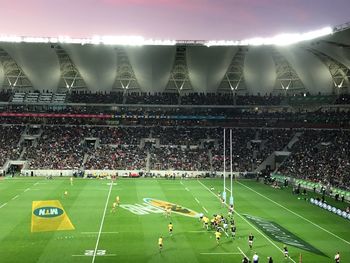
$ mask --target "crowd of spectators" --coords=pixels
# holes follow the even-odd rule
[[[233,129],[232,142],[233,147],[232,151],[233,167],[233,171],[247,172],[252,171],[258,167],[265,159],[275,151],[283,150],[292,138],[294,131],[290,129],[253,129],[247,128],[245,129]],[[223,171],[223,135],[218,141],[219,143],[212,148],[212,157],[213,169],[217,171]],[[229,129],[226,132],[226,170],[230,170],[230,144]]]
[[[123,92],[73,92],[67,97],[66,102],[77,103],[89,103],[100,104],[102,103],[107,104],[105,103],[112,104],[122,104],[123,102]]]
[[[197,106],[181,107],[160,107],[126,106],[120,107],[94,106],[82,106],[46,107],[31,105],[22,106],[14,105],[8,105],[0,108],[0,123],[9,124],[54,124],[87,125],[105,125],[122,124],[127,125],[160,126],[222,126],[226,124],[239,127],[268,127],[287,128],[291,127],[306,128],[350,128],[350,110],[346,108],[324,107],[316,109],[302,108],[264,108],[254,107],[248,108],[244,107],[240,108],[196,107]],[[39,117],[29,116],[31,117],[15,116],[10,113],[43,113],[44,111],[48,116]],[[68,114],[69,116],[63,117],[51,113]],[[73,117],[73,114],[85,114],[83,117]],[[95,114],[89,118],[86,114]]]
[[[289,129],[260,129],[259,128],[258,133],[259,149],[257,152],[257,157],[256,159],[257,165],[261,164],[267,157],[275,151],[280,151],[284,149],[290,141],[292,138],[295,132],[293,130]]]
[[[321,183],[325,185],[330,185],[350,189],[350,132],[347,130],[305,130],[297,143],[294,144],[291,150],[291,156],[283,163],[279,169],[279,172],[285,175]]]
[[[156,93],[136,92],[131,92],[126,94],[126,104],[149,104],[154,105],[152,104],[165,105],[175,105],[179,104],[179,97],[177,93],[170,93],[162,92]]]
[[[8,159],[12,160],[16,160],[20,157],[21,149],[18,145],[21,135],[24,131],[24,127],[22,126],[14,126],[10,125],[12,126],[0,126],[0,167],[4,165]]]
[[[1,90],[0,93],[0,101],[3,102],[8,102],[10,99],[12,95],[12,92],[4,90]]]
[[[27,148],[23,158],[25,160],[30,160],[29,167],[35,169],[78,169],[82,166],[84,155],[82,142],[84,134],[82,133],[82,129],[78,127],[54,126],[48,126],[43,129],[43,132],[38,142],[34,145]]]
[[[335,104],[350,104],[350,95],[348,94],[343,94],[341,95],[336,99]]]
[[[337,104],[349,104],[350,100],[350,96],[347,94],[342,94],[337,97],[333,94],[325,95],[312,95],[308,93],[303,93],[291,95],[283,96],[279,94],[262,94],[252,95],[248,93],[247,94],[221,93],[213,93],[195,92],[179,94],[180,93],[158,92],[131,92],[113,91],[109,92],[105,91],[98,91],[94,92],[88,91],[74,91],[67,94],[66,103],[106,104],[135,104],[158,105],[238,105],[276,106],[281,105],[294,105]],[[0,91],[0,101],[9,101],[13,93],[8,91]]]
[[[204,171],[223,171],[223,128],[189,127],[130,127],[55,125],[46,125],[42,124],[38,126],[30,126],[26,128],[26,134],[33,135],[40,135],[38,139],[33,139],[29,145],[19,145],[21,135],[25,131],[25,126],[17,125],[0,125],[0,167],[9,159],[14,160],[19,158],[23,146],[27,148],[21,159],[28,160],[29,167],[35,169],[77,169],[81,168],[90,169],[134,169]],[[260,165],[273,151],[287,150],[292,153],[279,168],[279,172],[286,175],[349,189],[350,173],[350,130],[289,129],[251,128],[233,128],[232,135],[233,171],[246,172],[252,171]],[[230,138],[228,128],[226,134],[226,170],[230,171]],[[302,134],[289,150],[287,146],[297,131]],[[142,139],[147,139],[147,143],[142,143]]]
[[[253,129],[232,129],[232,154],[233,170],[245,172],[246,171],[250,171],[254,168],[253,147],[252,142],[256,137],[256,131]],[[212,157],[212,166],[214,171],[223,171],[224,164],[223,166],[224,159],[223,150],[224,146],[223,139],[223,132],[222,129],[217,138],[218,142],[211,151]],[[229,130],[226,130],[225,143],[225,155],[226,171],[230,171],[230,139]]]
[[[151,168],[153,170],[172,170],[195,171],[211,171],[210,162],[209,158],[208,151],[204,149],[191,149],[187,147],[175,146],[166,146],[159,148],[155,148],[151,150],[150,158]]]
[[[122,169],[131,170],[141,170],[146,169],[146,161],[147,155],[145,151],[137,146],[132,145],[128,146],[120,145],[117,147],[112,147],[108,145],[102,145],[95,149],[89,152],[88,161],[84,164],[85,169],[100,170],[104,169],[109,170],[124,170]]]
[[[160,145],[183,145],[187,146],[194,145],[199,145],[201,140],[209,139],[212,138],[216,138],[218,129],[212,128],[213,129],[207,128],[203,128],[195,127],[191,128],[181,127],[165,127],[157,126],[152,128],[152,138],[160,139]]]

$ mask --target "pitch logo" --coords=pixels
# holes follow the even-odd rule
[[[265,219],[251,215],[243,214],[248,220],[254,224],[267,235],[272,239],[281,243],[292,246],[321,255],[325,256],[322,251],[319,250],[286,229],[280,225],[274,222],[269,221]]]
[[[139,215],[146,215],[152,213],[165,213],[163,212],[169,209],[174,213],[190,217],[199,217],[199,213],[188,208],[176,204],[161,200],[150,198],[145,198],[143,199],[144,203],[142,204],[133,204],[135,205],[128,204],[124,204],[120,206],[134,214]]]
[[[143,198],[144,202],[149,204],[153,206],[161,208],[164,211],[170,208],[172,212],[186,216],[193,217],[199,217],[199,213],[196,212],[190,209],[183,207],[179,205],[175,204],[165,201],[155,199],[151,198]]]
[[[61,204],[58,200],[49,200],[47,201],[33,201],[32,206],[31,232],[43,232],[48,231],[69,230],[73,230],[74,227]]]
[[[59,216],[63,214],[63,210],[57,207],[40,207],[42,208],[38,208],[33,211],[33,214],[39,217],[46,218],[50,218]]]

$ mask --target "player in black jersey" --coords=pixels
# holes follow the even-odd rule
[[[283,249],[285,258],[288,258],[289,256],[288,249],[286,245],[284,245]]]
[[[252,249],[254,237],[251,232],[250,235],[248,237],[248,242],[250,249]]]
[[[233,225],[231,225],[231,232],[232,238],[235,238],[236,234],[236,227],[233,223]]]

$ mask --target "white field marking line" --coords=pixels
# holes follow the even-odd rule
[[[110,184],[109,192],[107,197],[103,214],[98,235],[94,251],[92,261],[92,263],[94,263],[96,256],[96,254],[100,238],[103,226],[106,213],[107,209],[108,203],[110,196],[113,185],[114,184]]]
[[[248,258],[246,254],[242,251],[240,247],[237,246],[237,247],[240,252],[244,257]]]
[[[204,253],[200,253],[200,254],[205,255],[241,255],[241,253],[239,252],[220,252],[222,253],[218,252],[211,252],[213,253],[208,252],[206,253],[205,251]]]
[[[21,195],[19,194],[10,199],[13,200],[17,199],[17,198]],[[23,192],[26,192],[30,190],[30,188],[26,188]],[[0,208],[4,207],[7,203],[8,202],[4,203],[4,204],[0,206]],[[37,182],[32,185],[35,185],[39,182]]]
[[[81,234],[97,234],[100,232],[81,232]],[[117,234],[120,232],[101,232],[101,234]]]
[[[207,214],[208,212],[208,211],[203,205],[202,207]]]
[[[260,234],[275,247],[282,253],[284,253],[282,249],[280,248],[271,240],[263,233],[253,225],[245,218],[241,215],[235,210],[234,209],[235,214],[236,214],[248,224]],[[220,200],[220,198],[206,186],[198,180],[197,180],[200,184],[210,192],[218,199]],[[292,259],[293,258],[289,258],[295,263],[297,262]],[[229,207],[226,203],[224,204],[228,207]]]
[[[195,197],[194,196],[195,201],[199,204],[200,204],[200,201]],[[202,208],[206,211],[204,212],[208,213],[208,211],[203,205]],[[188,191],[190,190],[186,187],[184,188]],[[179,182],[183,185],[182,181]],[[193,197],[193,194],[192,195]]]
[[[275,204],[280,207],[288,211],[298,217],[301,218],[306,221],[324,231],[333,236],[346,243],[350,245],[350,242],[346,240],[331,232],[317,224],[306,218],[295,212],[280,204],[266,196],[245,185],[239,182],[236,182],[243,186],[261,196]]]
[[[180,181],[180,184],[183,185],[183,183],[184,182]]]
[[[92,255],[71,255],[74,257],[92,257]],[[106,254],[104,255],[98,255],[102,257],[112,256],[116,256],[116,254]]]

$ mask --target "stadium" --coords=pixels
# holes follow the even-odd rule
[[[259,262],[300,262],[350,262],[350,23],[302,34],[244,41],[168,40],[151,40],[135,37],[96,37],[92,38],[0,36],[0,263],[26,262]]]

